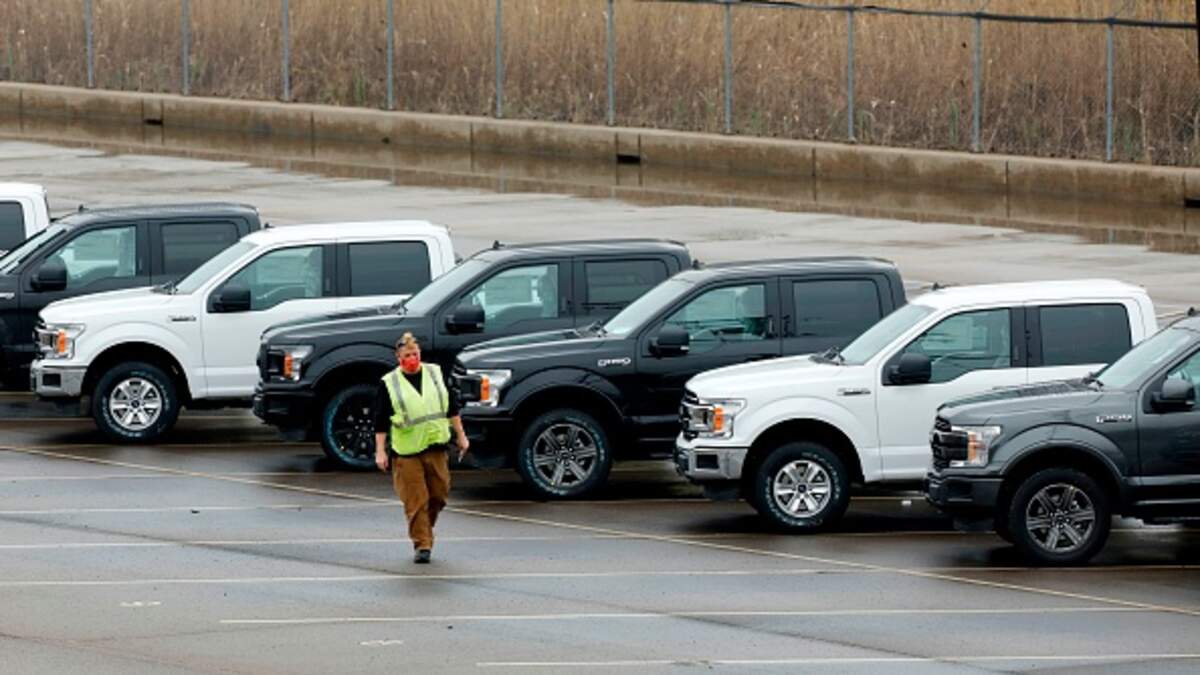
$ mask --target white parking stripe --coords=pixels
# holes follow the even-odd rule
[[[848,666],[856,665],[917,664],[997,663],[1010,662],[1033,663],[1043,662],[1050,663],[1076,662],[1085,663],[1102,663],[1199,660],[1200,653],[1178,653],[1174,654],[1050,655],[1003,655],[924,657],[829,657],[766,659],[698,659],[694,658],[598,661],[513,661],[479,662],[475,666],[482,668],[641,668],[649,666],[793,666],[816,665]]]
[[[558,613],[550,614],[468,615],[445,615],[390,617],[322,617],[291,619],[224,619],[219,622],[226,625],[298,625],[384,623],[459,622],[505,622],[579,620],[615,620],[725,618],[764,618],[845,617],[928,615],[1012,615],[1035,614],[1130,613],[1141,613],[1150,611],[1133,608],[1105,607],[1042,607],[1034,608],[990,609],[986,608],[932,609],[909,608],[899,609],[795,610],[744,610],[637,612]]]

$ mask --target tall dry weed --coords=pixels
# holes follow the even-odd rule
[[[1105,152],[1105,27],[984,22],[981,36],[984,74],[981,139],[985,151],[1102,159]],[[860,143],[969,150],[972,138],[973,21],[963,19],[901,17],[859,13],[855,18],[855,131]],[[741,7],[734,9],[734,130],[740,134],[834,140],[847,139],[846,14]],[[721,7],[616,0],[616,118],[617,124],[718,132],[723,130],[723,20]],[[588,123],[606,120],[605,0],[503,0],[504,116]],[[1200,166],[1200,82],[1195,32],[1116,28],[1114,152],[1119,160]],[[474,115],[493,114],[496,105],[494,0],[396,0],[395,93],[400,109]],[[291,96],[298,101],[373,107],[386,105],[386,0],[291,0]],[[282,89],[280,0],[191,0],[191,86],[194,94],[266,99],[280,98]],[[181,78],[179,0],[94,0],[96,86],[151,91],[178,91]],[[0,79],[79,85],[86,83],[82,0],[0,0]],[[1119,11],[1132,18],[1195,22],[1193,0],[989,0],[988,12],[1096,17]],[[889,0],[891,6],[974,11],[982,0]]]

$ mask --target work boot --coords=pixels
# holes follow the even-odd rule
[[[427,549],[419,549],[414,556],[414,563],[419,564],[429,564],[431,561],[431,550]]]

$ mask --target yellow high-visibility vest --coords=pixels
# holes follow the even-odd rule
[[[390,440],[392,449],[396,454],[404,456],[418,454],[432,445],[447,444],[451,438],[450,425],[447,415],[449,400],[440,368],[432,364],[422,364],[422,383],[420,393],[408,382],[400,368],[391,371],[383,379],[391,400],[392,408]]]

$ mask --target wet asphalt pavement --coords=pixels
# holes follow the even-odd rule
[[[814,536],[786,536],[765,531],[745,504],[705,502],[663,462],[619,464],[608,488],[592,500],[566,503],[532,502],[509,471],[458,471],[431,566],[412,565],[401,511],[384,476],[332,471],[315,445],[280,443],[250,415],[236,412],[186,417],[167,443],[144,448],[105,445],[87,420],[29,417],[4,420],[0,438],[0,646],[7,672],[296,672],[804,672],[929,672],[1040,670],[1194,672],[1200,663],[1195,637],[1200,626],[1200,532],[1122,522],[1105,552],[1086,568],[1047,570],[1025,569],[1008,546],[992,534],[958,534],[914,493],[873,493],[856,496],[842,531]]]

